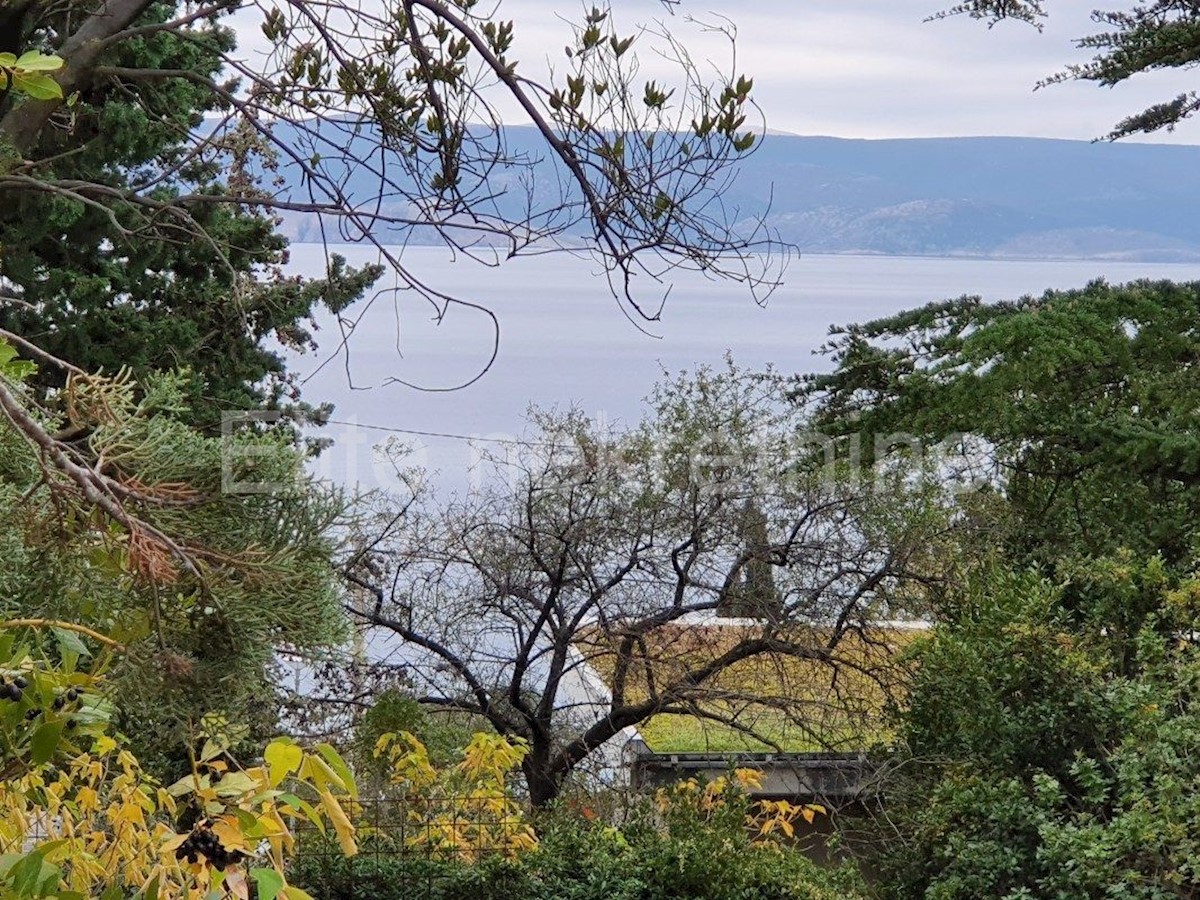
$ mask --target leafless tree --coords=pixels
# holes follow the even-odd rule
[[[657,318],[672,270],[682,267],[741,282],[760,298],[777,284],[781,249],[752,216],[724,207],[722,196],[738,159],[750,151],[762,126],[750,95],[752,84],[733,64],[709,80],[681,43],[656,25],[619,32],[606,9],[593,9],[568,29],[565,53],[551,76],[513,58],[513,23],[501,19],[499,4],[465,0],[203,0],[176,5],[143,0],[9,0],[0,10],[4,41],[33,41],[67,61],[57,77],[66,100],[0,95],[0,201],[21,192],[44,192],[105,211],[124,240],[205,241],[218,256],[227,252],[201,225],[203,208],[224,203],[286,217],[309,217],[324,242],[369,242],[394,273],[397,287],[426,297],[439,318],[454,304],[477,305],[416,277],[395,245],[427,236],[488,262],[569,244],[597,260],[630,315]],[[72,144],[42,140],[48,133],[73,134],[72,94],[103,90],[137,104],[140,85],[166,79],[188,81],[219,100],[221,116],[180,137],[183,147],[125,185],[55,177],[50,166]],[[165,30],[222,56],[217,79],[165,60],[150,68],[121,64],[122,50]],[[271,49],[258,57],[223,48],[215,36],[231,24],[261,27]],[[658,83],[639,75],[638,50],[643,45],[673,62],[676,78]],[[507,112],[531,123],[539,150],[510,149],[501,118]],[[227,173],[227,191],[188,191],[188,172],[203,164]],[[346,337],[358,316],[342,323]]]
[[[935,492],[897,476],[854,483],[790,450],[799,422],[772,379],[752,379],[734,369],[678,378],[659,389],[656,413],[628,434],[604,434],[579,414],[539,414],[525,446],[491,457],[494,478],[464,497],[434,505],[415,504],[380,531],[367,532],[345,571],[366,598],[350,608],[364,623],[399,640],[399,655],[413,661],[421,699],[432,706],[474,712],[502,734],[525,738],[531,747],[523,768],[534,803],[549,802],[576,766],[624,730],[665,712],[702,717],[776,747],[781,724],[819,746],[847,739],[890,693],[897,631],[879,623],[919,612],[923,598],[947,576],[948,514]],[[756,564],[770,566],[776,595],[770,615],[760,619],[714,619]],[[580,687],[588,670],[602,674],[609,689],[602,697]]]

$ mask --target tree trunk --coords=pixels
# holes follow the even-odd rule
[[[530,802],[534,809],[543,809],[557,798],[561,790],[562,773],[554,771],[549,750],[535,747],[526,758],[521,767],[526,779]]]

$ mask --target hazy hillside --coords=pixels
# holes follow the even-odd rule
[[[726,199],[733,216],[749,221],[769,208],[769,220],[782,236],[807,252],[1044,257],[1095,257],[1165,261],[1200,259],[1200,223],[1193,198],[1200,195],[1200,147],[1123,143],[1114,144],[1023,138],[961,138],[886,140],[856,140],[771,134],[752,155]],[[497,188],[508,178],[512,192],[497,199],[500,210],[513,216],[529,198],[516,173],[492,172],[490,185]],[[506,136],[510,152],[543,155],[531,128],[510,128]],[[348,171],[344,183],[349,194],[362,204],[372,200],[373,177]],[[315,236],[314,224],[297,216],[285,224],[291,235],[301,240]],[[543,184],[557,184],[547,162],[541,162]],[[418,243],[429,236],[416,232],[407,237]]]

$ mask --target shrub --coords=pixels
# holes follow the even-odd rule
[[[1143,603],[1132,633],[1115,627],[1067,630],[1058,592],[1027,578],[992,578],[989,594],[976,598],[973,614],[940,629],[920,653],[920,670],[904,722],[912,756],[902,770],[912,773],[888,786],[890,803],[882,866],[887,896],[939,900],[1051,897],[1163,899],[1196,895],[1200,885],[1200,758],[1195,751],[1200,725],[1200,648],[1195,640],[1193,603],[1199,583],[1189,578],[1159,593],[1156,610],[1145,598],[1161,581],[1157,565],[1097,560],[1069,591],[1099,609]],[[1090,610],[1075,608],[1070,613],[1087,623]],[[1118,620],[1107,611],[1099,620]]]
[[[319,900],[347,900],[370,897],[374,900],[454,900],[852,900],[863,895],[863,885],[852,868],[821,869],[795,849],[778,843],[773,836],[784,831],[774,826],[766,839],[747,827],[748,801],[735,782],[722,779],[715,786],[685,785],[637,807],[618,828],[563,806],[538,818],[538,846],[507,858],[497,853],[476,858],[468,854],[439,854],[400,847],[383,834],[363,840],[363,853],[352,859],[338,859],[326,842],[313,838],[299,853],[292,876]]]

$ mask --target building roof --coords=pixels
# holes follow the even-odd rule
[[[903,694],[905,675],[902,652],[928,627],[926,623],[882,623],[847,631],[838,642],[831,661],[767,653],[740,661],[708,681],[685,708],[656,715],[638,727],[639,737],[655,753],[858,752],[888,739],[884,713],[888,705]],[[711,619],[703,623],[673,623],[653,630],[634,651],[625,688],[627,700],[636,701],[724,653],[740,641],[763,633],[764,622]],[[608,689],[614,688],[620,633],[592,628],[578,640],[576,647]],[[794,625],[780,633],[790,643],[817,653],[828,644],[833,629]]]

